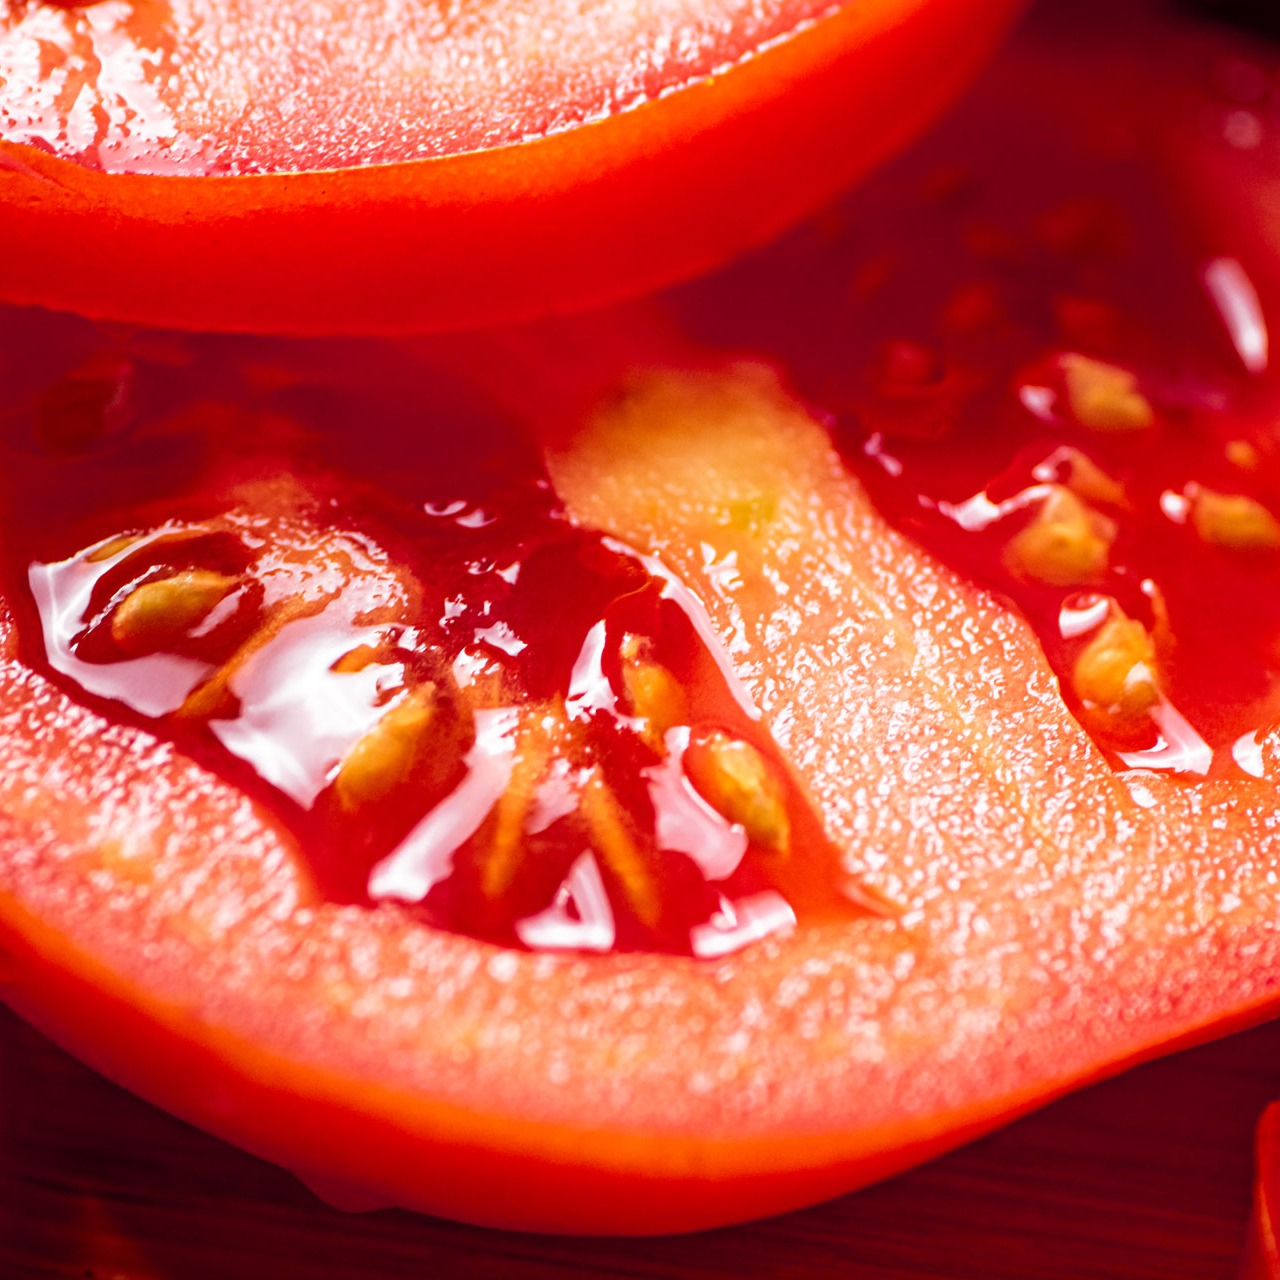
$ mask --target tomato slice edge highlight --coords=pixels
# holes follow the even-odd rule
[[[600,303],[696,273],[769,238],[912,137],[969,81],[1008,26],[1021,0],[893,0],[867,18],[862,5],[847,6],[718,75],[627,112],[521,144],[433,159],[357,169],[225,178],[177,178],[106,174],[0,141],[0,219],[10,248],[0,269],[0,298],[113,319],[209,330],[391,333],[459,328]]]

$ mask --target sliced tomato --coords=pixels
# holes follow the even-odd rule
[[[1148,758],[1141,768],[1062,695],[1074,674],[1027,620],[877,511],[857,477],[902,461],[885,443],[976,436],[1040,440],[1038,422],[1079,445],[1135,431],[1162,466],[1165,443],[1252,444],[1260,506],[1274,505],[1274,459],[1262,448],[1275,388],[1245,361],[1133,157],[1156,155],[1140,77],[1099,98],[1064,130],[1059,107],[1082,78],[1060,9],[983,91],[971,116],[857,202],[769,257],[641,309],[578,323],[393,347],[225,342],[109,330],[106,335],[34,313],[10,313],[14,406],[5,445],[7,608],[0,670],[0,933],[8,1003],[83,1058],[161,1105],[295,1171],[347,1204],[397,1203],[470,1221],[566,1231],[641,1232],[692,1229],[800,1205],[884,1176],[1148,1055],[1260,1019],[1280,1006],[1274,722],[1259,699],[1251,756],[1215,751],[1199,771]],[[621,836],[639,830],[643,800],[623,799],[592,825],[611,751],[649,749],[645,713],[619,667],[607,681],[620,714],[603,747],[567,712],[593,659],[582,635],[588,566],[621,557],[621,587],[588,602],[609,613],[623,597],[694,600],[668,671],[683,681],[689,715],[753,751],[796,840],[755,821],[726,784],[744,775],[725,764],[723,787],[690,763],[683,777],[749,843],[753,892],[796,906],[701,957],[669,937],[660,908],[638,938],[519,947],[494,923],[362,874],[335,890],[313,841],[299,838],[365,733],[332,748],[301,790],[279,761],[306,759],[319,734],[268,734],[280,757],[266,769],[225,727],[276,704],[240,678],[311,602],[357,630],[397,625],[395,654],[343,631],[338,651],[299,652],[296,670],[326,687],[332,675],[402,668],[380,693],[408,699],[410,677],[454,696],[409,635],[464,617],[485,589],[456,587],[503,572],[533,603],[470,629],[462,648],[484,650],[527,696],[544,643],[571,638],[569,677],[548,682],[565,706],[539,718],[579,780],[568,790],[583,815],[613,919],[645,922],[645,887],[684,903],[688,880],[666,875]],[[538,528],[558,530],[589,553],[567,570],[524,578],[506,509],[440,503],[437,488],[476,471],[546,503]],[[1115,559],[1106,572],[1143,570],[1141,537],[1164,531],[1155,580],[1182,573],[1195,516],[1178,526],[1144,487],[1113,503]],[[1207,36],[1150,19],[1117,18],[1117,65],[1180,66]],[[1214,545],[1222,572],[1269,583],[1268,524],[1248,507],[1256,546]],[[756,923],[742,896],[678,924],[718,943]],[[434,518],[497,541],[487,554],[456,561],[421,531]],[[1220,615],[1170,610],[1175,655],[1197,652]],[[1135,248],[1078,189],[1152,216]],[[404,757],[403,777],[436,786],[435,765],[476,744],[433,738],[436,752]],[[586,828],[566,811],[521,824],[527,854],[564,818],[561,854]],[[401,849],[395,812],[366,788],[356,832],[387,830]],[[1271,679],[1268,658],[1220,627],[1218,654]],[[140,697],[128,674],[160,655],[181,696],[154,702],[151,666]],[[449,678],[481,707],[487,676],[447,651]],[[1165,646],[1143,664],[1147,686],[1180,672]],[[552,898],[571,924],[589,923],[585,891]],[[507,850],[502,810],[468,835]],[[154,603],[179,586],[196,592],[156,627]]]
[[[0,220],[7,248],[0,270],[0,298],[132,321],[265,332],[383,332],[460,327],[612,299],[701,271],[775,234],[912,137],[971,79],[1007,25],[1017,0],[887,0],[831,6],[796,0],[711,7],[488,3],[451,16],[439,6],[393,7],[354,3],[209,6],[188,0],[162,9],[110,0],[95,5],[10,4],[0,11]]]
[[[195,1122],[288,1166],[341,1203],[398,1203],[483,1223],[570,1231],[674,1231],[783,1209],[886,1175],[1121,1063],[1258,1016],[1274,1004],[1279,970],[1271,864],[1274,787],[1117,777],[1067,711],[1028,628],[887,529],[832,452],[826,434],[766,370],[653,374],[570,439],[549,442],[550,476],[574,518],[652,551],[700,596],[844,855],[843,872],[905,901],[906,915],[816,921],[712,962],[651,951],[585,956],[498,947],[424,922],[411,908],[317,899],[306,860],[279,818],[139,726],[109,722],[21,659],[10,626],[0,692],[5,727],[0,887],[9,1003],[102,1071]],[[937,641],[963,624],[965,643]]]

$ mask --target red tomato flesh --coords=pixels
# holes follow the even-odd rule
[[[105,172],[192,176],[286,173],[392,164],[514,145],[617,115],[712,77],[722,77],[735,65],[829,16],[830,5],[807,0],[726,0],[714,5],[683,0],[657,5],[486,0],[462,10],[438,3],[392,6],[349,0],[269,5],[180,0],[165,6],[107,4],[5,4],[0,32],[0,112],[5,138]],[[927,5],[879,0],[856,16],[864,34],[895,25]]]
[[[0,917],[11,1005],[110,1076],[352,1203],[395,1203],[504,1227],[603,1232],[682,1230],[782,1210],[880,1178],[1124,1064],[1264,1016],[1280,1004],[1275,764],[1263,750],[1256,773],[1222,757],[1199,775],[1156,759],[1135,767],[1073,715],[1035,625],[938,558],[967,555],[961,533],[923,549],[878,512],[854,471],[900,457],[865,449],[886,397],[866,369],[893,375],[892,408],[948,445],[1004,412],[980,454],[964,446],[980,484],[1048,428],[1011,375],[1030,367],[1067,376],[1064,351],[1135,374],[1049,424],[1129,487],[1134,554],[1119,537],[1097,592],[1119,591],[1112,573],[1194,574],[1201,555],[1105,439],[1116,420],[1177,442],[1176,466],[1202,448],[1206,481],[1277,393],[1197,282],[1202,262],[1132,165],[1201,119],[1161,112],[1160,76],[1238,47],[1128,8],[1109,29],[1101,2],[1081,52],[1061,8],[1051,8],[960,119],[876,189],[753,263],[640,309],[561,325],[390,347],[175,338],[10,312],[9,502],[0,712]],[[225,666],[290,575],[336,573],[355,628],[387,626],[386,606],[439,629],[489,598],[457,586],[478,529],[425,530],[455,498],[515,492],[498,517],[598,550],[606,537],[642,552],[700,599],[711,629],[654,651],[688,680],[693,718],[714,720],[785,771],[801,871],[791,879],[757,847],[758,885],[795,903],[797,924],[708,960],[683,941],[712,920],[691,916],[595,955],[510,936],[526,905],[495,926],[442,903],[370,900],[324,876],[298,800],[206,731],[209,726],[142,703],[123,683],[127,662],[167,657]],[[581,560],[548,574],[565,602],[512,610],[447,657],[482,642],[518,688],[533,680],[536,652],[604,617]],[[1141,215],[1153,256],[1063,233],[1062,190]],[[166,633],[128,598],[144,587],[196,570],[236,582]],[[90,580],[64,660],[43,588],[69,563]],[[115,538],[151,536],[169,520],[207,539],[158,567]],[[951,468],[913,463],[885,507],[897,520]],[[988,389],[938,422],[928,393],[950,370]],[[1266,611],[1227,660],[1270,682]],[[1191,414],[1175,392],[1189,334],[1212,394]],[[1224,739],[1271,728],[1264,699],[1226,708]],[[762,713],[758,731],[725,700],[720,652]],[[1199,654],[1215,620],[1171,609],[1173,639]],[[1219,688],[1193,664],[1161,689],[1175,702]],[[953,280],[919,268],[963,226]],[[720,881],[658,879],[674,911]],[[1269,511],[1274,462],[1254,439],[1261,477],[1240,482]],[[1117,306],[1125,323],[1112,345],[1077,324]],[[637,727],[620,724],[588,764],[636,750]],[[1266,547],[1216,548],[1266,584]],[[1126,75],[1112,80],[1091,56],[1104,31]],[[373,665],[412,667],[432,654],[404,643]],[[622,920],[631,879],[615,870],[604,891]],[[582,829],[550,852],[552,887]],[[1149,423],[1131,399],[1162,380]],[[1149,660],[1158,683],[1178,669],[1158,647]],[[962,344],[941,331],[958,312],[969,319]],[[1162,528],[1172,552],[1138,555]],[[955,178],[967,157],[978,196]],[[554,693],[573,683],[557,657]],[[253,690],[230,682],[243,714]]]
[[[173,368],[119,355],[88,360],[37,398],[29,436],[6,451],[11,599],[28,597],[34,661],[92,706],[168,737],[260,801],[290,828],[321,898],[372,905],[385,900],[420,906],[419,919],[509,945],[593,951],[636,948],[718,957],[806,918],[830,919],[884,906],[851,885],[695,595],[657,560],[570,520],[528,444],[498,425],[469,421],[466,442],[487,428],[492,457],[443,448],[438,433],[399,442],[392,456],[364,458],[346,442],[352,404],[303,404],[306,429],[279,412],[280,389],[256,388],[234,361],[214,358]],[[361,414],[406,412],[415,390],[383,383],[378,396],[361,396]],[[112,411],[149,415],[118,439]],[[95,408],[102,415],[97,436],[84,430]],[[82,517],[66,521],[72,494]]]
[[[195,328],[283,332],[390,332],[458,327],[605,301],[700,271],[774,235],[916,134],[970,79],[1007,25],[1017,0],[875,0],[832,7],[801,1],[657,6],[485,3],[452,15],[439,6],[329,5],[236,5],[103,3],[65,8],[17,1],[0,6],[0,224],[8,249],[0,268],[0,298],[122,319]]]

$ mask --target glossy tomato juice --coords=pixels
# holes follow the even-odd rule
[[[0,314],[3,644],[0,920],[19,960],[13,1005],[111,1074],[349,1203],[406,1205],[487,1224],[595,1232],[684,1230],[789,1208],[886,1176],[1128,1063],[1271,1013],[1280,984],[1275,778],[1280,747],[1280,399],[1268,326],[1280,296],[1273,186],[1280,162],[1280,54],[1273,45],[1160,4],[1043,7],[958,113],[880,175],[764,251],[676,289],[600,312],[447,336],[364,340],[200,335],[14,308]],[[135,1055],[109,1031],[116,1016],[149,1048]]]

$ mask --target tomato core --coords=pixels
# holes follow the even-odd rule
[[[27,647],[34,666],[115,718],[147,725],[220,772],[288,822],[321,896],[343,902],[408,904],[431,923],[511,945],[547,949],[653,949],[714,957],[810,918],[852,913],[854,906],[837,888],[836,856],[693,592],[657,559],[569,520],[526,442],[465,408],[450,416],[450,436],[417,425],[422,409],[411,386],[382,385],[377,411],[414,425],[378,434],[379,456],[360,459],[349,405],[335,409],[286,387],[254,390],[236,357],[171,364],[90,338],[78,364],[35,390],[18,444],[7,443],[6,483],[16,522],[8,541],[9,598],[28,601]],[[48,319],[49,349],[65,348],[75,324]]]

